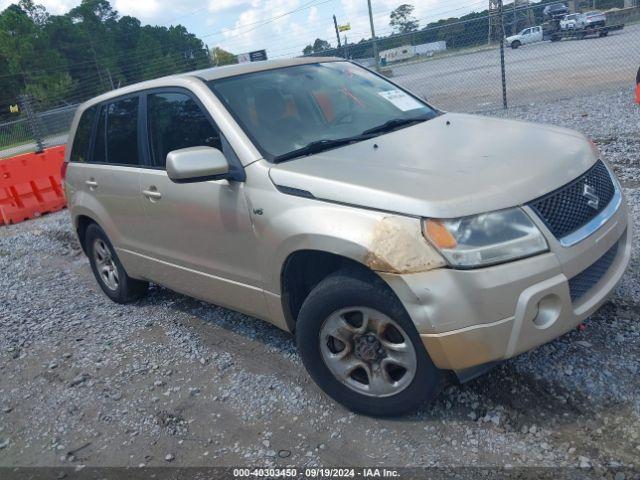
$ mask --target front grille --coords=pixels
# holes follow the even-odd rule
[[[583,226],[591,220],[609,204],[615,193],[615,188],[611,177],[606,167],[602,161],[598,161],[592,168],[570,183],[544,196],[532,201],[529,205],[538,215],[553,234],[558,238],[562,238]],[[585,185],[589,185],[598,198],[598,204],[596,209],[589,205],[590,199],[584,193]]]
[[[593,287],[597,284],[606,273],[615,259],[618,249],[618,241],[616,244],[594,263],[578,274],[569,280],[569,284],[570,294],[572,302],[579,300],[583,296]]]

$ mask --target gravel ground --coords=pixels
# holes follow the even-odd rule
[[[353,414],[326,398],[307,377],[290,336],[265,323],[155,287],[147,299],[125,307],[110,302],[99,289],[71,231],[66,211],[31,221],[0,229],[0,407],[0,466],[135,466],[332,465],[445,466],[468,465],[499,466],[572,466],[599,473],[603,468],[637,465],[640,458],[640,296],[638,238],[634,237],[632,264],[613,298],[585,323],[587,327],[505,363],[483,377],[461,386],[448,383],[435,403],[410,416],[392,419],[374,419]],[[593,137],[622,179],[636,225],[640,216],[640,135],[640,108],[632,104],[630,90],[547,104],[535,104],[511,110],[505,116],[573,127]]]

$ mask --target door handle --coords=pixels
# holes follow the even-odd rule
[[[146,197],[151,200],[158,200],[162,198],[162,194],[153,187],[150,187],[150,189],[142,190],[142,194]]]
[[[85,183],[91,189],[95,189],[98,185],[98,184],[95,180],[91,179],[90,180],[86,180]]]

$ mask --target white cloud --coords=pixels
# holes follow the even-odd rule
[[[164,9],[161,10],[161,6],[157,0],[137,0],[133,2],[129,0],[115,0],[112,4],[114,8],[118,11],[120,15],[128,15],[140,18],[144,18],[147,19],[157,17],[160,13],[164,13]]]
[[[304,42],[314,41],[308,39],[308,28],[300,24],[298,19],[299,15],[292,13],[301,7],[300,0],[253,0],[251,7],[241,12],[232,28],[223,29],[223,38],[218,41],[224,49],[237,53],[269,47],[271,56],[277,56],[288,50],[294,54],[292,48],[296,48]],[[310,19],[317,22],[317,8],[316,10],[316,19]],[[302,14],[307,15],[305,11],[299,10]],[[306,24],[311,20],[307,17]]]
[[[241,8],[256,2],[256,0],[210,0],[208,6],[209,12],[221,12],[229,10]]]
[[[307,22],[311,25],[316,23],[318,19],[318,10],[316,6],[314,6],[309,10],[309,14],[307,18]]]

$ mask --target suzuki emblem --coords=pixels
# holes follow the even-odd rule
[[[598,209],[599,205],[599,198],[596,194],[595,188],[585,183],[583,189],[582,195],[588,200],[587,205],[591,207],[596,210]]]

